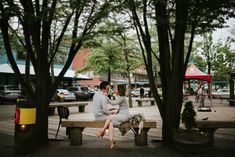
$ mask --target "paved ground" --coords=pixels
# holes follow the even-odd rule
[[[27,157],[50,157],[60,157],[65,156],[70,157],[76,156],[83,157],[107,157],[105,156],[119,157],[168,157],[218,157],[222,156],[227,157],[233,157],[235,153],[235,129],[218,129],[215,134],[215,146],[206,152],[200,153],[187,153],[178,151],[173,148],[169,148],[162,146],[158,140],[161,140],[161,119],[158,110],[156,106],[151,106],[148,104],[143,104],[143,107],[137,107],[137,103],[134,103],[134,107],[130,109],[131,113],[143,113],[146,119],[157,120],[157,128],[149,130],[148,145],[144,147],[134,146],[133,133],[129,131],[127,135],[123,136],[116,130],[115,135],[117,142],[115,149],[112,150],[108,149],[107,136],[103,138],[98,138],[94,136],[98,129],[90,129],[88,128],[83,131],[83,146],[70,146],[67,138],[65,135],[65,128],[60,128],[58,139],[55,139],[55,135],[58,124],[58,117],[57,115],[49,117],[49,144],[44,147],[38,148],[32,154],[23,155]],[[6,105],[0,105],[0,157],[12,157],[17,156],[14,152],[14,142],[13,138],[14,132],[14,113],[15,105],[4,104]],[[207,100],[206,104],[212,106],[212,112],[197,112],[197,118],[199,119],[207,117],[212,120],[235,120],[235,107],[230,107],[226,101],[214,100],[211,102]],[[85,113],[77,113],[77,108],[70,108],[71,113],[70,116],[71,119],[92,119],[93,117],[91,113],[92,108],[91,108],[90,102]],[[195,109],[198,107],[198,103],[194,103]]]

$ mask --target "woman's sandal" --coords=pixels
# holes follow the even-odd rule
[[[110,140],[109,143],[110,141],[109,145],[110,143],[110,149],[113,149],[115,144],[116,144],[115,140]]]
[[[96,134],[98,138],[99,137],[103,137],[105,133],[105,131],[101,130]]]

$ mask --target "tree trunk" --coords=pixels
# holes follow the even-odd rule
[[[162,131],[162,136],[164,144],[171,145],[173,144],[173,130],[178,129],[180,122],[180,114],[182,103],[182,98],[183,100],[181,89],[183,88],[179,86],[180,82],[176,82],[172,81],[172,83],[169,83],[168,90],[168,94],[167,92],[165,99],[164,97],[165,102],[164,106],[164,117],[162,118],[163,122]]]
[[[30,57],[29,53],[26,53],[25,66],[25,83],[26,81],[31,88],[29,77],[30,77]]]
[[[48,142],[48,109],[50,101],[51,96],[52,94],[50,93],[54,90],[50,88],[52,87],[50,73],[49,75],[49,70],[45,70],[44,72],[45,67],[44,68],[42,71],[38,72],[39,77],[38,78],[36,81],[36,106],[37,112],[36,121],[37,135],[37,143],[40,144],[47,144]],[[40,65],[43,67],[43,64]],[[41,69],[40,67],[39,69]],[[44,73],[44,76],[43,74]]]
[[[133,106],[132,101],[131,88],[131,82],[130,73],[129,70],[127,76],[128,74],[128,97],[129,107],[132,108]]]
[[[36,109],[37,109],[36,127],[36,132],[37,142],[39,145],[43,144],[47,144],[48,142],[48,108],[49,104],[47,100],[46,102],[44,97],[44,101],[43,99],[37,103],[40,103],[38,104]]]
[[[176,1],[176,14],[175,35],[173,39],[168,33],[169,23],[167,16],[166,5],[162,3],[157,2],[155,6],[156,12],[156,17],[162,17],[157,19],[156,18],[157,24],[157,28],[159,45],[160,59],[159,58],[160,66],[160,76],[162,85],[163,97],[163,102],[159,101],[157,97],[156,100],[160,107],[159,111],[160,111],[162,117],[163,123],[162,134],[164,143],[171,145],[173,144],[173,130],[178,129],[180,121],[180,115],[182,106],[183,94],[183,83],[185,71],[184,64],[184,37],[186,29],[187,14],[187,10],[188,2],[185,0],[180,1]]]

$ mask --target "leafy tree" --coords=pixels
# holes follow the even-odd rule
[[[92,70],[97,74],[108,74],[108,80],[110,83],[111,77],[111,72],[116,72],[123,71],[123,66],[124,66],[122,61],[123,59],[120,47],[115,43],[111,41],[108,41],[101,44],[103,46],[93,49],[92,49],[91,53],[88,58],[87,63],[82,71],[91,70]]]
[[[121,1],[129,8],[132,19],[137,32],[140,45],[143,53],[151,88],[159,109],[163,121],[162,132],[163,142],[170,145],[173,144],[173,130],[178,129],[180,121],[180,114],[182,106],[183,84],[185,72],[191,53],[195,33],[205,32],[216,27],[222,27],[225,21],[223,17],[228,17],[234,15],[234,1],[230,0],[223,1],[217,0],[157,0],[153,1],[149,0],[137,1],[131,0]],[[160,67],[159,75],[161,80],[163,94],[161,99],[156,88],[155,87],[152,56],[155,56],[159,63]],[[152,34],[150,34],[149,27],[153,22],[156,27],[159,50],[159,56],[152,48],[153,43],[152,40]],[[186,32],[190,33],[190,40],[186,52],[184,52],[185,46],[185,36]]]
[[[216,46],[217,45],[213,44],[212,36],[212,32],[206,32],[208,33],[204,33],[200,36],[202,36],[202,40],[199,40],[201,41],[195,43],[195,44],[197,48],[198,52],[197,54],[200,54],[201,53],[204,58],[205,56],[205,61],[207,65],[208,69],[208,74],[211,74],[211,70],[214,60],[216,57],[216,53],[215,48],[216,50]]]
[[[108,29],[114,30],[114,33],[113,34],[109,34],[105,35],[109,38],[110,38],[116,42],[119,46],[121,48],[122,56],[124,56],[123,59],[126,62],[123,62],[124,66],[123,67],[123,72],[126,73],[128,80],[128,93],[129,103],[129,107],[132,107],[131,90],[131,71],[132,71],[139,67],[139,66],[145,64],[142,62],[142,57],[140,56],[139,49],[137,42],[135,38],[130,32],[133,30],[132,27],[129,22],[130,20],[127,16],[124,20],[122,17],[127,15],[119,16],[120,17],[114,15],[110,21],[113,25],[115,27],[111,27]]]
[[[213,65],[213,69],[212,67],[214,74],[214,80],[228,80],[228,77],[230,73],[235,71],[235,50],[232,50],[231,47],[231,42],[233,41],[229,37],[223,45],[220,41],[220,43],[218,43],[218,46],[216,50],[216,58]]]
[[[123,18],[119,16],[115,16],[115,13],[111,13],[113,14],[102,23],[100,25],[102,31],[98,39],[93,40],[93,47],[97,47],[92,49],[93,53],[91,53],[87,63],[85,67],[82,71],[93,70],[97,73],[109,73],[109,81],[111,80],[110,75],[111,72],[118,72],[125,73],[128,79],[129,93],[129,106],[132,107],[131,92],[131,79],[130,75],[131,71],[144,64],[142,61],[142,58],[139,52],[138,44],[135,38],[130,32],[131,28],[127,22],[125,22],[129,20],[127,18],[123,19]],[[105,63],[106,57],[112,55],[113,55],[112,59],[114,59],[108,63],[106,61]]]
[[[0,5],[0,26],[4,43],[4,46],[10,63],[28,99],[32,101],[35,105],[37,110],[36,117],[36,127],[35,131],[36,143],[43,144],[48,142],[48,107],[51,99],[60,81],[69,67],[75,55],[87,39],[92,38],[94,34],[92,31],[95,25],[102,20],[102,18],[106,17],[112,8],[110,0],[104,1],[87,0],[77,1],[46,0],[40,1],[29,0],[11,1],[3,0]],[[35,92],[30,87],[30,82],[26,81],[22,78],[18,67],[13,56],[13,48],[10,39],[10,29],[14,29],[14,23],[18,23],[20,28],[23,29],[17,34],[23,38],[23,45],[35,71]],[[68,47],[66,63],[58,76],[53,83],[50,74],[50,66],[63,40]],[[57,21],[59,21],[60,25],[58,25],[56,36],[54,46],[50,48],[49,45],[52,33],[52,24]]]
[[[234,70],[233,61],[234,63],[234,50],[231,49],[231,44],[232,46],[233,41],[229,36],[225,42],[224,44],[220,41],[216,43],[213,43],[212,38],[212,34],[210,33],[204,33],[202,36],[201,40],[196,41],[195,44],[196,50],[193,51],[191,59],[194,62],[200,67],[204,67],[208,66],[208,73],[212,73],[211,72],[212,69],[213,76],[213,80],[227,80],[228,74],[230,72]]]

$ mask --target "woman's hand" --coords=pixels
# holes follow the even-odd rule
[[[116,109],[110,111],[112,115],[113,114],[117,114],[118,110],[114,110]]]

